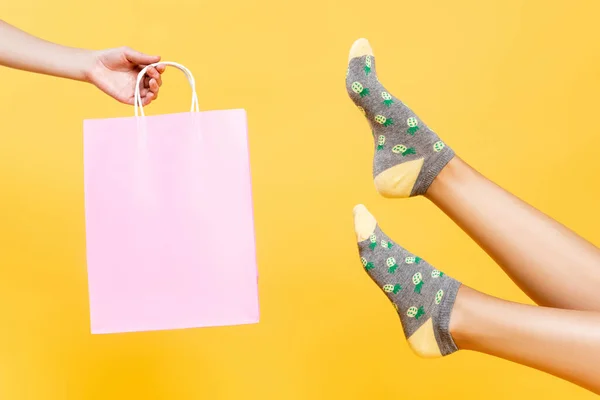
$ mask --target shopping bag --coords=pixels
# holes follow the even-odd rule
[[[194,78],[188,69],[178,63],[164,62],[145,67],[139,74],[135,99],[135,117],[86,120],[84,124],[84,174],[87,264],[92,334],[189,328],[257,323],[259,319],[256,258],[246,113],[243,109],[199,112]],[[160,64],[175,66],[186,74],[192,88],[192,106],[190,112],[150,116],[145,116],[139,91],[140,83],[148,68]]]

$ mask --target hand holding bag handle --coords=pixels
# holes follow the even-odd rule
[[[134,101],[134,108],[135,116],[145,116],[142,104],[140,89],[141,82],[149,68],[161,65],[173,66],[184,72],[189,82],[192,89],[192,102],[190,112],[199,112],[199,107],[194,78],[190,70],[184,66],[178,63],[165,61],[166,62],[159,62],[148,65],[141,70],[138,75],[135,88]]]

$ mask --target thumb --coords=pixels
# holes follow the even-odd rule
[[[148,55],[129,48],[125,48],[124,51],[125,56],[128,61],[134,64],[141,65],[146,65],[154,63],[160,61],[161,57],[159,56]]]

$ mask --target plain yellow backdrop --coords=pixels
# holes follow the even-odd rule
[[[355,247],[351,211],[356,202],[366,203],[392,238],[478,290],[515,301],[530,302],[501,271],[466,235],[425,199],[389,201],[374,192],[371,173],[372,140],[366,122],[347,97],[344,84],[348,48],[357,37],[367,37],[374,46],[380,78],[392,92],[405,101],[465,159],[489,177],[594,242],[600,243],[598,224],[600,123],[598,116],[600,85],[600,4],[596,1],[487,0],[423,1],[309,0],[294,2],[275,0],[90,0],[86,1],[4,0],[1,18],[35,34],[66,45],[99,48],[127,45],[185,64],[196,74],[202,109],[244,108],[248,111],[260,277],[261,323],[250,326],[98,336],[90,335],[83,216],[82,119],[133,115],[132,108],[117,103],[89,85],[4,69],[0,70],[0,394],[2,400],[115,399],[315,399],[593,399],[590,393],[543,373],[485,355],[461,352],[441,360],[419,360],[406,346],[395,311],[362,270]],[[184,111],[189,105],[189,89],[181,72],[168,70],[159,100],[147,110],[151,114]]]

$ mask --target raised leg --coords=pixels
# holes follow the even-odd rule
[[[568,309],[600,311],[600,250],[590,243],[562,225],[498,186],[480,174],[456,156],[439,174],[427,191],[426,196],[450,217],[494,259],[525,293],[539,305]]]
[[[472,350],[496,356],[544,371],[579,385],[600,394],[600,380],[597,373],[600,368],[600,313],[585,311],[566,310],[523,305],[501,300],[478,292],[463,285],[432,266],[425,260],[411,253],[385,234],[364,206],[357,206],[354,211],[356,231],[361,262],[367,273],[392,303],[397,311],[408,343],[417,355],[427,358],[445,356],[459,350]]]
[[[465,286],[461,286],[455,302],[449,329],[459,350],[471,350],[495,356],[537,369],[574,383],[600,395],[600,381],[598,373],[600,369],[600,313],[555,309],[518,304],[498,299],[478,292]]]

